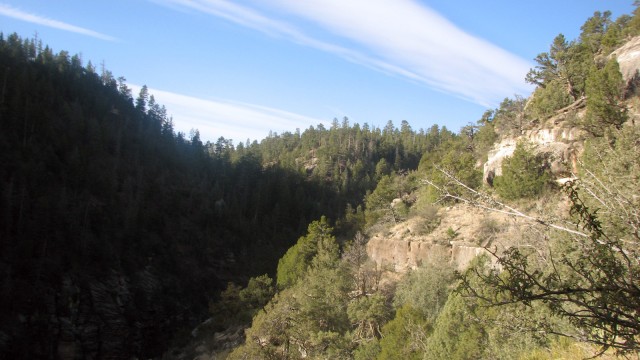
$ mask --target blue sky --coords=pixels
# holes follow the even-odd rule
[[[466,124],[478,120],[486,109],[495,108],[504,97],[528,96],[532,88],[523,81],[537,54],[547,50],[554,37],[561,32],[569,39],[576,38],[584,21],[596,11],[612,10],[613,17],[633,12],[632,0],[447,1],[423,0],[119,0],[0,0],[0,31],[30,37],[35,34],[56,51],[66,50],[99,67],[103,63],[116,77],[125,76],[135,94],[143,83],[173,117],[176,130],[188,134],[193,127],[199,129],[203,140],[215,141],[220,135],[235,141],[260,140],[272,132],[301,130],[347,116],[351,122],[382,127],[391,119],[397,127],[406,119],[415,130],[437,124],[456,131]]]

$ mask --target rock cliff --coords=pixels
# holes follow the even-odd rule
[[[499,246],[514,239],[522,238],[521,225],[516,225],[516,220],[504,215],[489,213],[463,204],[437,210],[438,225],[430,232],[426,232],[424,224],[426,219],[419,217],[412,218],[388,228],[372,233],[366,249],[370,257],[379,264],[397,272],[404,272],[436,257],[445,257],[460,269],[464,269],[479,254],[486,253],[485,246]],[[483,167],[485,183],[491,184],[494,177],[501,175],[501,166],[504,159],[512,155],[518,142],[525,141],[532,145],[534,152],[547,154],[551,173],[558,179],[571,176],[577,171],[576,166],[584,145],[585,132],[576,126],[586,112],[586,100],[582,98],[565,108],[558,110],[554,116],[535,126],[524,130],[517,136],[510,136],[499,139],[488,153],[488,158]],[[640,87],[640,36],[632,39],[612,53],[618,61],[624,79],[627,84],[627,106],[630,126],[640,124],[640,100],[637,95]],[[562,213],[562,205],[555,210]]]
[[[481,246],[490,246],[497,245],[501,238],[511,236],[518,229],[514,226],[514,221],[507,216],[496,213],[488,213],[467,205],[458,205],[439,209],[436,222],[438,223],[431,232],[425,231],[424,218],[415,216],[388,229],[382,230],[372,235],[367,245],[367,251],[371,259],[380,265],[396,272],[404,272],[410,269],[414,269],[421,264],[443,257],[460,269],[465,269],[475,257],[487,251]]]
[[[569,176],[576,171],[576,165],[577,159],[582,150],[585,133],[574,125],[586,114],[586,102],[583,97],[571,105],[557,111],[555,116],[548,119],[539,127],[523,130],[519,136],[502,138],[488,153],[488,159],[483,168],[485,183],[491,184],[493,177],[501,175],[501,165],[504,158],[512,155],[518,141],[525,141],[531,144],[535,152],[550,154],[551,173],[558,178]],[[636,83],[640,81],[640,36],[633,38],[609,55],[616,58],[628,90],[633,90],[634,94],[627,94],[627,105],[630,124],[638,123],[639,118]]]
[[[488,160],[485,162],[483,170],[485,183],[492,184],[493,177],[501,175],[501,166],[504,159],[512,155],[518,142],[525,141],[533,146],[534,151],[547,154],[550,161],[550,170],[557,178],[566,177],[576,172],[577,159],[582,150],[583,146],[584,132],[576,127],[572,126],[563,120],[557,127],[533,129],[524,131],[520,137],[508,137],[495,144],[488,154]],[[557,117],[560,122],[560,118],[562,115]]]
[[[640,67],[640,36],[638,36],[633,38],[615,51],[610,55],[615,57],[618,61],[623,78],[628,82],[633,78],[637,76],[638,70]]]

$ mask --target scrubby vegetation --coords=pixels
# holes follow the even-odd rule
[[[493,185],[498,195],[507,200],[513,200],[527,197],[532,198],[538,196],[549,184],[551,178],[543,156],[534,154],[528,147],[526,143],[518,143],[512,156],[505,159],[502,165],[502,175],[494,178]]]
[[[539,65],[526,78],[538,86],[531,99],[506,99],[498,109],[485,113],[478,123],[461,129],[460,136],[447,136],[443,146],[428,148],[415,172],[386,174],[380,177],[375,188],[365,199],[365,229],[373,235],[415,216],[424,216],[425,228],[420,234],[429,233],[439,222],[435,203],[451,206],[462,200],[529,220],[531,229],[515,242],[493,246],[492,241],[502,232],[495,221],[487,219],[479,226],[477,243],[487,246],[489,256],[496,256],[499,267],[492,266],[488,259],[479,258],[466,272],[457,274],[447,262],[429,261],[397,282],[379,283],[375,271],[369,290],[348,285],[332,297],[344,299],[344,304],[330,307],[345,312],[337,317],[352,323],[343,327],[329,327],[327,313],[315,313],[316,333],[300,335],[302,330],[289,332],[287,338],[265,344],[269,332],[256,336],[252,326],[245,346],[235,349],[232,358],[261,357],[267,347],[276,358],[321,357],[368,359],[511,359],[550,358],[560,353],[578,358],[604,354],[610,347],[621,353],[636,353],[638,334],[637,307],[638,237],[637,168],[637,127],[623,125],[626,121],[625,100],[629,98],[615,59],[603,61],[604,57],[638,30],[631,27],[637,17],[622,17],[614,22],[608,12],[595,14],[585,24],[580,38],[569,43],[561,34],[554,40],[550,53],[542,53],[536,60]],[[561,187],[554,185],[547,154],[537,152],[534,146],[521,140],[511,156],[504,160],[501,175],[494,178],[492,187],[483,186],[476,162],[485,160],[488,149],[498,138],[517,135],[528,128],[539,126],[559,111],[584,109],[587,114],[578,116],[578,125],[590,135],[580,162],[580,180]],[[525,207],[544,193],[546,198],[568,199],[571,209],[564,220],[557,219],[557,213],[524,213],[503,203],[515,200]],[[300,292],[290,300],[288,324],[295,330],[300,323],[306,331],[311,328],[298,317],[310,320],[294,301],[311,295],[307,284],[319,284],[308,271],[289,291]],[[326,276],[326,292],[334,294],[338,280]],[[451,242],[459,236],[455,228],[449,227],[445,233]],[[340,267],[346,279],[354,269]],[[259,317],[262,322],[271,316],[267,311]],[[629,139],[635,139],[633,150]]]
[[[555,37],[549,52],[540,54],[526,80],[538,86],[531,98],[508,99],[456,133],[440,126],[415,130],[404,120],[398,129],[391,121],[382,129],[335,119],[331,125],[271,135],[260,142],[238,142],[223,138],[204,144],[195,130],[188,136],[174,131],[171,119],[144,86],[135,100],[124,80],[62,51],[57,54],[33,40],[0,35],[0,79],[4,82],[0,102],[0,278],[0,353],[3,358],[60,358],[70,347],[74,358],[167,358],[192,355],[187,344],[192,337],[212,341],[227,329],[244,329],[244,340],[228,348],[216,343],[210,348],[231,359],[399,359],[530,359],[639,353],[639,182],[639,127],[629,124],[628,106],[637,94],[636,79],[625,83],[610,52],[640,32],[640,11],[635,14],[612,20],[608,12],[598,12],[585,22],[578,40]],[[367,257],[367,239],[409,221],[420,220],[412,235],[429,236],[443,221],[442,207],[454,207],[463,202],[530,221],[519,239],[497,243],[502,233],[499,222],[485,218],[470,241],[488,251],[462,272],[447,258],[434,257],[402,276]],[[576,180],[555,186],[546,155],[532,145],[521,141],[491,184],[483,183],[481,167],[494,142],[546,124],[550,118],[572,111],[572,124],[587,133]],[[535,200],[542,194],[570,210],[563,214],[537,212]],[[459,227],[448,227],[440,241],[444,247],[460,239]],[[209,317],[197,336],[190,331]],[[518,211],[511,201],[528,210]]]

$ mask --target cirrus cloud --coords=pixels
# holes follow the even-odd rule
[[[349,61],[392,75],[401,77],[486,107],[495,106],[506,96],[531,92],[531,88],[523,79],[531,66],[529,62],[489,42],[464,31],[433,10],[413,0],[275,0],[250,7],[236,4],[226,0],[152,0],[173,8],[193,10],[230,21],[242,26],[339,56]]]
[[[262,140],[271,132],[289,131],[296,128],[304,129],[327,121],[279,109],[253,104],[217,99],[213,100],[200,98],[157,89],[149,88],[149,94],[153,95],[158,104],[162,104],[167,108],[167,112],[173,117],[175,130],[187,134],[193,129],[197,129],[203,141],[209,141],[213,142],[223,135],[225,138],[243,142],[247,139]],[[141,86],[132,84],[130,86],[134,95],[140,91]]]
[[[38,15],[26,12],[6,4],[0,4],[0,14],[9,17],[19,20],[44,26],[66,31],[72,32],[108,41],[117,41],[117,38],[107,35],[88,29]]]

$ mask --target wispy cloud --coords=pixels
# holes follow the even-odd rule
[[[467,33],[434,11],[412,0],[304,0],[274,0],[261,6],[270,6],[270,17],[257,9],[234,4],[226,0],[154,0],[159,3],[174,7],[194,10],[225,19],[270,35],[282,37],[299,44],[335,54],[345,59],[385,73],[403,77],[410,80],[425,84],[433,89],[454,95],[484,106],[495,106],[502,98],[518,93],[527,93],[531,89],[524,83],[524,76],[532,64],[484,40]],[[303,20],[323,30],[322,34],[312,37],[299,27],[292,25],[293,20]],[[283,12],[292,15],[284,20]],[[349,41],[349,47],[338,45]],[[280,11],[279,16],[275,15],[274,11]]]
[[[465,32],[434,11],[412,0],[380,0],[376,1],[360,0],[343,1],[339,0],[308,0],[303,2],[292,0],[275,0],[283,9],[311,21],[336,35],[350,40],[368,50],[369,54],[379,57],[385,61],[416,75],[418,79],[440,90],[458,95],[484,105],[519,91],[526,91],[524,76],[531,65],[526,61],[488,42]]]
[[[26,12],[6,4],[0,4],[0,14],[9,17],[23,21],[57,29],[76,33],[108,41],[117,41],[117,39],[111,36],[107,35],[88,29],[80,27],[63,22],[38,15]]]
[[[168,112],[173,118],[175,130],[189,134],[191,129],[198,129],[203,141],[214,141],[223,136],[228,139],[233,139],[236,144],[247,139],[260,140],[266,137],[270,131],[278,132],[285,131],[291,131],[296,128],[304,129],[322,123],[326,125],[326,121],[282,110],[269,107],[225,100],[208,100],[156,89],[149,88],[149,93],[153,95],[156,101],[166,107]],[[130,85],[134,94],[139,93],[140,85]]]

